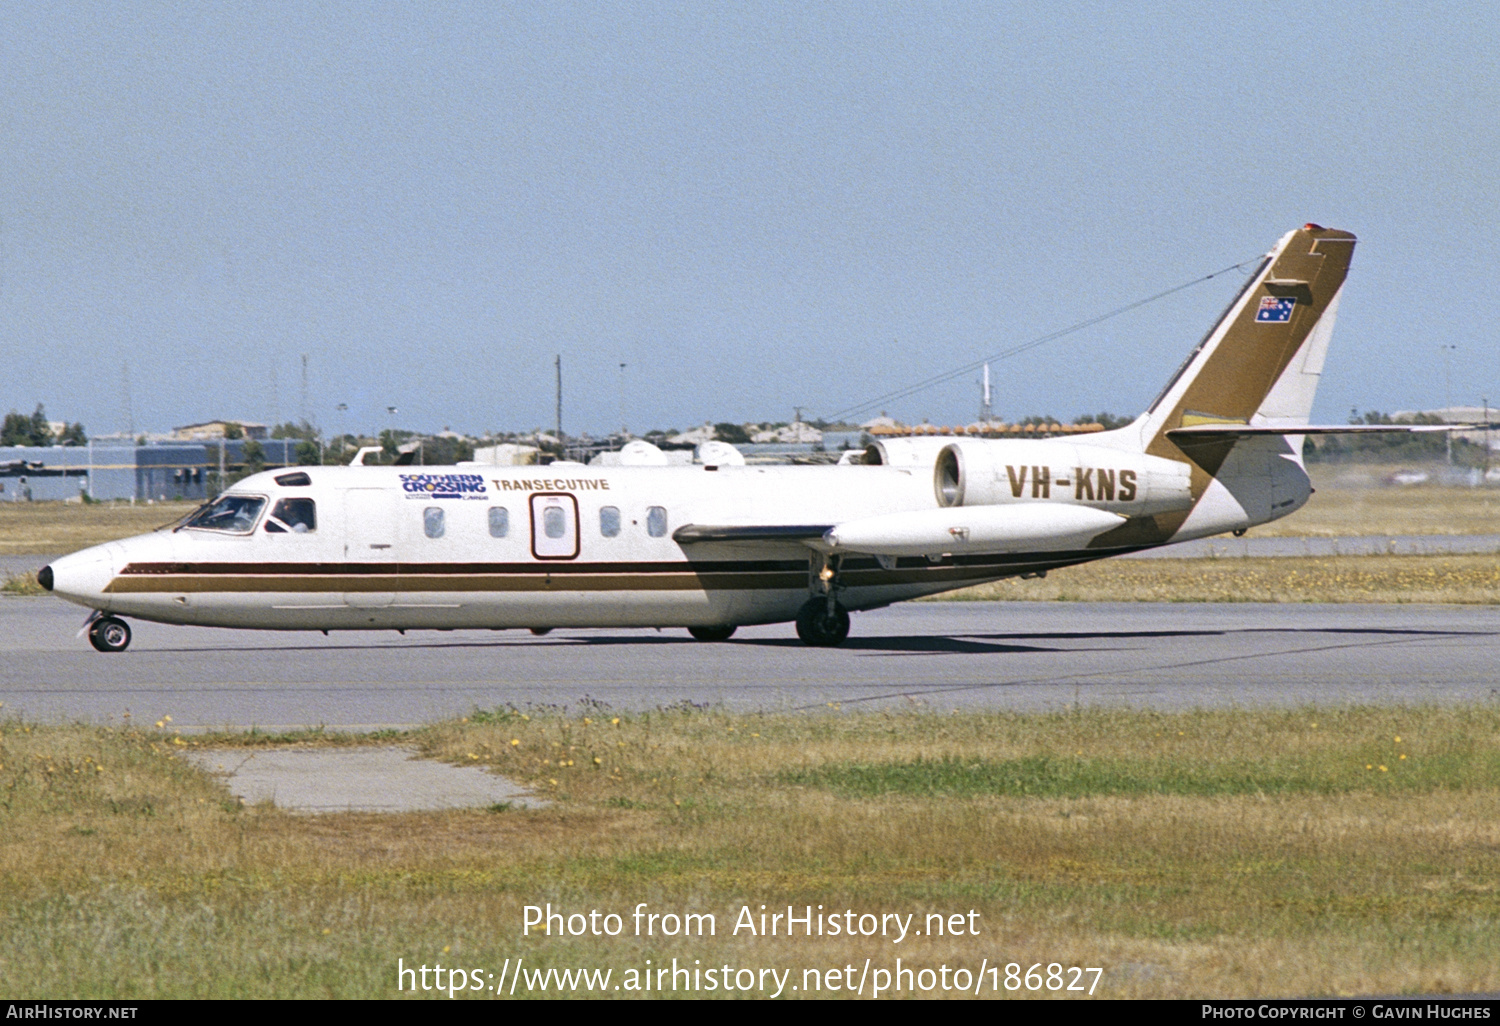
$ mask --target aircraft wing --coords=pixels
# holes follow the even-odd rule
[[[796,541],[810,539],[820,539],[835,525],[732,525],[720,526],[687,524],[673,532],[673,540],[681,544],[709,542]]]

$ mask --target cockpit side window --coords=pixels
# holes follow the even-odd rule
[[[304,534],[316,531],[316,513],[314,500],[305,498],[288,498],[281,500],[276,504],[266,522],[265,531],[269,533],[291,533]]]
[[[209,530],[242,534],[251,532],[267,500],[261,496],[237,494],[224,494],[192,516],[182,527],[192,529]]]

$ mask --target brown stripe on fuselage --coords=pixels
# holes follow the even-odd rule
[[[748,560],[695,563],[671,562],[615,564],[380,564],[377,574],[366,564],[221,564],[130,564],[104,590],[110,594],[217,593],[368,593],[372,592],[533,593],[580,591],[786,590],[807,587],[807,564],[789,560]],[[839,581],[850,588],[916,584],[964,583],[1048,570],[1115,555],[1141,546],[1129,542],[1110,550],[947,557],[937,563],[922,557],[903,557],[889,570],[870,557],[846,557],[841,565]]]

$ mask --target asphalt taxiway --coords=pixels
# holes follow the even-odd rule
[[[413,725],[499,706],[568,706],[598,701],[616,710],[642,710],[686,702],[743,711],[865,706],[1053,710],[1077,704],[1174,708],[1319,704],[1439,704],[1500,701],[1500,607],[1440,605],[921,602],[855,615],[852,638],[839,650],[803,647],[788,624],[743,629],[726,643],[696,643],[682,630],[559,630],[540,638],[526,632],[288,633],[176,627],[136,622],[133,646],[123,654],[98,654],[77,633],[86,611],[48,597],[0,599],[0,713],[35,721],[150,722],[170,713],[175,727],[284,729],[314,726],[360,730]]]

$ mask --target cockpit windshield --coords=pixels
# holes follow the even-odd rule
[[[190,529],[212,530],[237,533],[247,533],[251,531],[266,502],[264,497],[248,495],[224,494],[192,516],[183,526]]]

